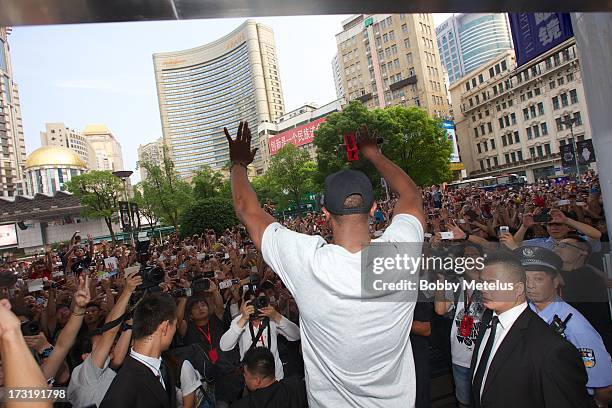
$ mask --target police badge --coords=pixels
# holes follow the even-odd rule
[[[596,363],[596,360],[593,349],[585,348],[579,348],[578,350],[581,357],[585,366],[585,368],[591,368],[595,367]]]

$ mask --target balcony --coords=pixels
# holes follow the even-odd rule
[[[393,91],[400,89],[406,86],[415,84],[417,83],[417,79],[416,75],[413,75],[401,80],[397,82],[393,83],[389,85],[390,90]]]
[[[372,93],[368,93],[363,95],[362,95],[356,98],[356,100],[358,100],[363,103],[364,103],[373,98]]]

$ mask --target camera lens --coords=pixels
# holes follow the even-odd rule
[[[39,323],[36,321],[26,321],[21,324],[21,330],[23,335],[26,336],[32,336],[36,335],[41,332],[41,328]]]

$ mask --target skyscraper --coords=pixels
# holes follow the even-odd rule
[[[0,27],[0,197],[11,197],[26,193],[24,173],[24,168],[26,160],[26,152],[21,113],[18,87],[13,81],[9,49],[7,37],[10,33],[10,28]]]
[[[138,150],[138,162],[148,161],[160,166],[163,164],[164,156],[164,145],[163,138],[159,138],[154,141],[143,145],[139,145]],[[141,179],[145,179],[147,177],[147,173],[145,169],[141,166],[139,167]]]
[[[438,45],[442,64],[446,67],[451,84],[501,53],[512,48],[511,36],[508,19],[505,13],[495,14],[462,14],[454,15],[441,24],[436,29]]]
[[[87,142],[93,150],[94,158],[91,168],[95,170],[105,170],[112,171],[125,170],[122,157],[122,149],[120,144],[105,124],[95,124],[93,125],[87,125],[82,132]]]
[[[343,21],[343,29],[336,37],[338,52],[338,61],[346,101],[359,100],[370,108],[394,105],[417,106],[427,111],[431,116],[446,117],[449,109],[440,59],[436,45],[436,37],[432,14],[411,14],[355,15]]]
[[[334,83],[336,91],[336,96],[338,100],[344,98],[344,91],[343,86],[342,77],[338,56],[336,53],[332,59],[332,68],[334,79]]]
[[[153,58],[164,141],[177,171],[181,177],[190,177],[205,164],[219,170],[229,162],[229,152],[223,130],[226,126],[233,136],[240,121],[247,120],[253,133],[252,148],[258,147],[257,130],[259,123],[271,122],[284,113],[284,103],[273,31],[269,28],[252,20],[248,20],[231,33],[211,43],[187,50],[154,54]],[[253,164],[258,171],[263,171],[263,162],[259,151]]]
[[[68,127],[63,123],[45,123],[45,131],[40,133],[41,141],[41,146],[60,146],[68,148],[77,154],[89,168],[93,169],[97,168],[96,163],[95,154],[91,146],[87,141],[86,137],[72,129]]]

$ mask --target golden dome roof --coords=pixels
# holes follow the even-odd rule
[[[26,168],[41,166],[66,166],[86,168],[85,162],[74,152],[66,147],[58,146],[43,146],[30,153],[26,160]]]
[[[103,124],[89,124],[91,125],[87,125],[83,131],[84,136],[85,135],[94,135],[105,134],[109,134],[111,133],[107,126]]]

